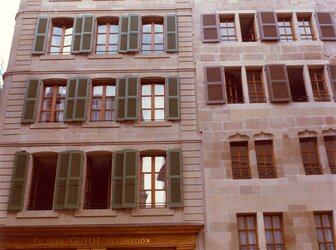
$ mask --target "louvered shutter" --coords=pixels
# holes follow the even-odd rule
[[[83,27],[83,17],[76,17],[74,22],[74,26],[73,33],[72,42],[71,53],[73,54],[80,53],[81,48],[81,44]]]
[[[140,47],[139,40],[140,42],[140,15],[130,14],[128,17],[128,39],[127,50],[130,52],[134,52],[139,51]]]
[[[328,72],[331,85],[334,99],[336,102],[336,65],[327,65]]]
[[[178,33],[177,28],[178,30],[177,21],[177,15],[173,14],[175,15],[169,15],[165,16],[165,21],[164,19],[165,27],[165,38],[166,36],[165,45],[165,51],[168,52],[177,52],[178,50]]]
[[[332,13],[328,12],[316,12],[315,16],[320,36],[320,39],[324,41],[332,40],[336,40],[336,30],[334,21]]]
[[[179,77],[177,76],[171,76],[166,78],[166,104],[167,116],[167,120],[180,120],[180,94]]]
[[[93,43],[94,31],[95,17],[93,16],[83,16],[83,29],[81,39],[81,45],[80,52],[84,53],[87,52],[92,52]]]
[[[267,12],[258,12],[258,21],[260,30],[261,38],[262,41],[269,41],[280,40],[280,36],[277,21],[277,17],[275,13],[276,12],[269,11]]]
[[[25,188],[27,175],[28,166],[29,164],[30,154],[26,152],[16,152],[14,160],[13,172],[12,177],[11,185],[10,189],[8,205],[7,210],[10,211],[18,211],[22,210],[23,206]]]
[[[134,150],[124,150],[124,161],[123,174],[124,172],[123,179],[123,192],[122,203],[123,203],[122,207],[125,208],[136,208],[138,204],[138,157],[138,152]]]
[[[290,91],[289,82],[286,66],[287,65],[278,64],[280,65],[266,65],[265,68],[267,77],[267,81],[270,101],[273,102],[287,102],[291,101],[291,95]]]
[[[128,16],[123,16],[119,18],[121,19],[120,20],[119,43],[119,49],[118,49],[120,53],[127,53],[128,35]]]
[[[36,113],[38,102],[39,91],[41,83],[41,80],[37,79],[29,79],[27,83],[27,85],[24,103],[23,109],[21,122],[24,123],[31,123],[35,122],[36,117]]]
[[[120,78],[117,80],[116,93],[116,108],[115,106],[116,112],[116,121],[121,121],[125,120],[125,116],[126,98],[126,78]]]
[[[182,206],[184,205],[183,198],[183,172],[182,157],[182,153],[181,149],[171,149],[173,150],[168,150],[167,154],[168,170],[168,183],[169,181],[168,190],[168,204],[170,208],[184,207]]]
[[[220,33],[219,16],[216,14],[202,14],[201,17],[202,41],[205,42],[219,42],[220,40]]]
[[[123,190],[124,162],[124,151],[120,151],[113,153],[112,176],[112,208],[116,209],[118,208],[122,208]]]
[[[226,103],[225,92],[224,81],[225,81],[223,68],[221,67],[206,67],[205,70],[205,80],[207,88],[207,104],[222,104]]]
[[[68,171],[69,165],[68,167],[70,156],[70,152],[66,151],[68,152],[63,152],[59,153],[57,163],[57,171],[55,188],[54,201],[54,208],[57,209],[63,209],[65,204],[66,196],[67,183]]]
[[[38,17],[37,22],[34,38],[34,40],[32,54],[43,54],[45,53],[47,37],[49,22],[49,18],[45,17]]]
[[[67,83],[67,88],[66,92],[65,105],[64,114],[65,112],[64,121],[67,122],[72,121],[73,117],[75,104],[76,88],[77,79],[75,78],[73,79],[69,79]]]
[[[137,120],[138,118],[138,93],[139,77],[129,76],[127,77],[126,78],[126,89],[125,116],[125,120]]]

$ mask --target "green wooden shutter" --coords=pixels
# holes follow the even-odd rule
[[[44,54],[45,52],[47,36],[49,23],[49,18],[47,17],[38,17],[37,22],[34,38],[34,40],[32,54]]]
[[[125,116],[125,120],[137,120],[138,118],[138,93],[139,77],[130,76],[126,78],[126,89]]]
[[[119,47],[118,51],[121,53],[127,53],[128,35],[128,16],[124,16],[120,17],[120,22],[119,27],[120,25],[119,38]]]
[[[168,170],[168,179],[169,183],[168,188],[168,204],[170,208],[183,207],[183,187],[182,158],[182,153],[181,149],[171,149],[173,150],[168,150],[167,154]]]
[[[125,116],[126,96],[126,78],[120,78],[117,80],[116,93],[116,108],[115,106],[116,114],[116,121],[121,121],[125,120]]]
[[[81,38],[81,45],[80,52],[84,53],[87,52],[92,52],[93,43],[94,31],[95,17],[93,16],[83,16],[83,26]]]
[[[125,208],[136,208],[138,204],[138,157],[138,152],[135,150],[124,150],[124,159],[123,164],[124,162],[123,173],[123,186],[122,207]]]
[[[81,52],[81,45],[83,29],[83,17],[76,17],[75,19],[73,33],[72,38],[72,42],[71,53],[75,54]]]
[[[166,97],[167,95],[166,104],[167,116],[167,120],[180,120],[180,94],[179,77],[177,76],[171,76],[166,78]]]
[[[36,112],[38,103],[39,89],[41,84],[41,80],[37,79],[29,79],[27,83],[27,85],[24,103],[23,109],[21,122],[24,123],[31,123],[35,122],[36,116]]]
[[[30,154],[26,152],[16,152],[14,162],[12,178],[9,197],[8,205],[7,210],[10,211],[18,211],[22,210],[23,206],[24,196],[26,181],[28,166],[29,164]]]
[[[175,14],[171,15],[169,15],[165,16],[165,21],[164,19],[165,27],[165,38],[166,36],[165,45],[165,51],[168,52],[177,52],[178,50],[178,44],[177,19],[177,15]]]
[[[124,161],[124,153],[123,151],[120,151],[113,153],[112,174],[112,208],[116,209],[118,208],[122,208],[123,187],[123,179],[124,173],[123,175]]]
[[[64,117],[64,121],[67,122],[72,121],[74,113],[76,91],[77,79],[75,78],[73,79],[69,79],[67,83],[67,88],[66,92],[65,105],[64,113],[65,113]]]
[[[58,157],[57,165],[57,172],[56,185],[54,199],[54,209],[74,209],[80,207],[80,192],[82,180],[82,171],[83,167],[84,153],[80,151],[68,151],[66,152],[61,152]]]
[[[140,15],[133,14],[129,14],[131,15],[128,15],[128,37],[127,50],[130,52],[134,52],[139,51],[140,47],[139,43],[140,37]]]

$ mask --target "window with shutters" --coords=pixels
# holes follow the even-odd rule
[[[264,214],[264,224],[266,240],[267,250],[285,250],[286,248],[285,249],[283,222],[282,214]]]
[[[260,141],[255,141],[255,147],[256,153],[257,163],[259,178],[276,178],[277,176],[274,159],[273,146],[273,144],[272,140],[264,140]]]
[[[232,167],[232,173],[233,179],[250,179],[251,177],[249,161],[248,148],[248,142],[246,141],[240,141],[236,142],[230,142],[231,163]]]
[[[115,91],[116,93],[115,81],[113,78],[108,80],[93,80],[92,95],[91,102],[90,121],[96,122],[101,121],[115,121]]]
[[[258,243],[257,226],[256,214],[237,214],[238,233],[239,243],[239,249],[242,250],[255,250],[259,249]]]
[[[330,101],[330,96],[327,87],[324,75],[324,69],[322,68],[310,68],[309,71],[310,79],[312,87],[313,93],[314,98],[316,102],[319,102]]]
[[[165,118],[165,83],[163,79],[141,79],[141,114],[140,119],[144,121],[163,121]]]
[[[297,18],[299,30],[301,40],[306,41],[313,41],[315,38],[312,27],[311,16],[311,14],[297,14]]]
[[[94,152],[88,153],[86,158],[87,160],[86,181],[85,190],[85,196],[84,209],[106,209],[110,208],[111,186],[112,157],[112,153],[108,152]]]
[[[64,120],[64,107],[66,92],[66,82],[62,80],[58,80],[57,82],[44,82],[43,95],[42,104],[41,102],[40,122],[63,122]]]
[[[225,68],[225,80],[226,86],[227,102],[230,103],[244,103],[244,99],[243,94],[241,76],[241,69],[229,69]]]
[[[336,174],[336,136],[325,136],[324,139],[327,155],[329,165],[331,173],[334,174]]]
[[[73,20],[71,19],[55,19],[53,20],[52,21],[52,26],[51,37],[49,53],[53,55],[66,55],[70,54],[71,50],[72,37],[73,29]]]
[[[247,78],[249,95],[249,99],[250,103],[265,103],[266,101],[265,93],[264,89],[264,85],[262,77],[262,70],[260,69],[248,69],[246,70]]]
[[[256,37],[255,27],[254,20],[254,14],[240,14],[239,17],[241,31],[242,39],[243,42],[254,42],[257,40]]]
[[[118,19],[118,18],[98,18],[97,21],[97,28],[96,47],[95,52],[96,50],[96,54],[114,54],[118,53],[119,26]]]
[[[235,41],[237,40],[236,35],[235,21],[234,16],[220,16],[220,26],[221,40],[224,41],[230,42]]]
[[[330,212],[326,212],[323,211],[319,212],[314,212],[315,223],[316,229],[316,234],[320,250],[324,250],[328,249],[329,250],[333,250],[336,248],[335,239],[335,233],[333,224],[333,222],[334,224],[332,211]]]
[[[33,155],[33,166],[32,181],[30,191],[29,201],[28,208],[30,210],[52,210],[53,206],[53,199],[55,182],[57,163],[57,153],[42,153]]]
[[[293,41],[295,37],[294,36],[292,20],[292,18],[291,14],[289,15],[278,14],[277,16],[277,20],[280,36],[280,40],[287,41]]]
[[[142,30],[141,49],[142,53],[163,53],[164,49],[164,33],[163,18],[159,17],[144,17],[142,20]]]
[[[140,186],[140,197],[139,195],[140,203],[140,208],[162,208],[167,206],[167,169],[166,160],[164,154],[150,154],[146,155],[141,155],[141,163]]]
[[[305,170],[305,174],[308,175],[318,175],[322,174],[322,170],[320,164],[317,146],[317,138],[315,137],[309,137],[307,138],[300,138],[300,143],[301,153],[303,164]]]
[[[292,99],[293,102],[307,102],[308,98],[306,92],[304,79],[303,72],[303,67],[287,67],[288,78],[289,82]]]

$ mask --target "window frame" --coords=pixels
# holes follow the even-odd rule
[[[140,50],[142,54],[161,54],[165,52],[165,48],[166,44],[165,45],[166,36],[165,32],[166,34],[164,19],[163,17],[153,16],[142,17],[141,20],[141,37],[140,42],[141,48]],[[143,42],[144,35],[149,35],[150,33],[151,40],[151,44],[150,42],[151,49],[148,51],[143,49],[144,45],[148,46],[149,44]],[[158,34],[162,34],[162,44],[160,43],[156,43],[155,40],[155,35]],[[151,26],[151,32],[144,32],[144,25],[148,25],[150,24]],[[156,32],[155,29],[155,25],[161,25],[162,27],[162,32]],[[157,45],[158,45],[162,46],[162,50],[155,51],[155,46]]]
[[[246,77],[248,88],[249,102],[252,103],[266,103],[267,101],[265,91],[265,82],[263,78],[263,75],[262,68],[246,68]],[[257,92],[257,88],[256,85],[257,85],[260,84],[262,89],[262,92]],[[260,81],[255,79],[257,78],[255,76],[258,71],[258,75],[260,75]],[[253,73],[252,74],[252,80],[253,81],[249,80],[249,72]],[[250,90],[250,86],[252,83],[254,92],[251,92]],[[260,99],[262,99],[262,101],[257,101]],[[254,96],[251,96],[251,94],[254,94]]]
[[[245,249],[251,247],[255,247],[255,249],[259,249],[258,234],[257,215],[254,213],[247,213],[245,214],[238,214],[236,215],[237,221],[237,225],[238,239],[239,249]],[[249,244],[249,238],[248,233],[251,232],[251,231],[255,233],[256,244]],[[254,221],[254,228],[253,230],[248,228],[246,218],[248,217],[252,217]],[[247,244],[243,244],[240,242],[240,238],[239,236],[240,232],[245,232],[246,239],[248,243]],[[239,226],[239,217],[244,218],[244,229],[240,229]]]
[[[251,169],[249,156],[249,152],[248,141],[231,141],[230,144],[230,151],[231,161],[232,175],[233,179],[251,179]],[[234,167],[233,164],[233,160],[237,160],[235,159],[233,159],[232,150],[233,147],[240,147],[238,148],[244,147],[242,146],[246,147],[246,156],[245,156],[247,161],[246,164],[247,164],[247,168],[243,168],[241,167],[242,163],[241,156],[241,150],[240,148],[237,157],[236,155],[239,167]],[[239,170],[239,175],[236,175],[234,170]],[[247,175],[243,174],[244,170],[247,172]]]
[[[320,67],[313,67],[309,68],[309,77],[313,94],[314,101],[317,102],[329,102],[331,101],[331,97],[328,88],[325,75],[324,72],[324,66]],[[320,86],[319,84],[320,80],[323,84],[323,86],[324,90],[320,90]],[[322,76],[323,77],[319,79],[317,75],[320,74],[320,76]],[[316,89],[315,91],[314,89],[314,85]],[[312,78],[312,74],[313,72],[313,76]]]
[[[327,244],[333,244],[334,249],[336,247],[335,240],[335,231],[334,226],[333,215],[332,211],[314,211],[314,216],[315,224],[316,236],[317,234],[318,229],[322,230],[324,240],[326,240],[325,231],[327,229],[331,230],[332,242],[322,241],[324,242],[319,242],[318,236],[317,238],[318,244],[320,249],[321,249],[320,246],[322,244],[326,245]],[[323,215],[327,215],[328,216],[328,220],[330,227],[325,227],[323,221],[322,217]],[[318,227],[316,223],[316,218],[318,215],[321,227]]]
[[[118,54],[119,52],[119,36],[120,30],[119,19],[116,17],[99,17],[97,18],[96,29],[95,40],[94,49],[94,53],[97,55],[111,55]],[[103,45],[98,43],[98,36],[102,34],[105,34],[106,36],[105,44]],[[114,44],[110,44],[110,35],[112,34],[113,35],[117,35],[117,42]],[[106,25],[106,32],[104,33],[99,33],[99,26],[101,25]],[[117,32],[115,33],[111,33],[110,29],[111,25],[117,25]],[[98,51],[97,48],[99,46],[105,46],[105,50],[103,51]],[[109,46],[116,46],[116,50],[114,51],[109,51]],[[102,53],[97,53],[100,52]]]
[[[305,172],[306,175],[321,175],[323,174],[321,165],[320,158],[318,150],[317,137],[301,137],[300,139],[299,137],[301,156],[302,162]],[[303,144],[306,143],[310,143],[308,142],[313,142],[314,144],[314,149],[313,153],[308,147],[307,149],[307,144]],[[311,162],[311,159],[310,155],[311,153],[315,154],[316,160],[316,162]],[[309,163],[307,164],[305,163],[303,155],[303,153],[308,154],[307,159]]]
[[[264,226],[265,234],[266,248],[271,247],[273,248],[271,249],[278,249],[279,245],[284,250],[286,249],[286,246],[284,230],[283,214],[281,213],[265,213],[263,214],[264,220]],[[280,244],[276,243],[274,233],[276,231],[280,231],[281,233],[282,239],[282,243]],[[280,227],[282,228],[275,228],[273,224],[273,217],[279,217],[280,223]],[[266,216],[271,217],[272,228],[266,228],[265,219]],[[266,232],[267,231],[271,231],[273,243],[267,243]]]
[[[316,37],[316,33],[314,29],[312,17],[312,13],[297,13],[296,15],[297,17],[298,35],[302,41],[315,41],[317,36]],[[307,29],[307,27],[310,29],[311,35],[311,39],[307,39],[308,35],[309,36],[306,31]],[[307,19],[309,19],[309,26],[307,26],[306,26],[304,22],[307,22],[306,18]],[[301,33],[301,28],[303,28],[305,32],[304,33]],[[302,23],[303,21],[303,26],[299,23]]]
[[[235,16],[234,14],[230,15],[219,15],[219,25],[220,41],[223,42],[237,42],[237,30]],[[229,35],[229,30],[233,30],[234,32],[234,36]],[[227,33],[224,37],[222,34],[222,30],[225,29]],[[233,24],[233,28],[228,26],[229,22]],[[226,27],[222,27],[222,23],[226,23]],[[234,38],[234,40],[230,40],[230,38]]]
[[[292,42],[296,40],[296,36],[293,23],[293,14],[291,13],[278,13],[276,14],[277,20],[277,24],[279,31],[280,41]],[[287,33],[287,29],[289,28],[291,32],[292,33]],[[281,30],[283,29],[284,30],[284,34],[281,34]],[[286,23],[289,22],[290,26],[287,26]],[[290,38],[287,37],[292,37],[292,39]]]
[[[72,52],[72,48],[74,29],[74,19],[72,18],[56,18],[51,20],[50,40],[48,44],[48,54],[51,55],[70,55]],[[55,27],[61,28],[62,30],[60,47],[52,45],[53,37],[53,32]],[[69,45],[65,46],[64,43],[66,35],[67,36],[71,36],[71,41]],[[60,49],[60,51],[56,53],[51,51],[52,46]],[[72,30],[71,34],[66,34],[67,29],[69,29],[72,28]],[[69,52],[64,53],[64,49],[65,47],[69,47]]]
[[[260,179],[273,178],[277,178],[277,173],[275,159],[274,153],[273,140],[256,140],[255,142],[254,140],[255,146],[256,155],[258,174]],[[267,161],[265,158],[268,156],[272,157],[272,166],[270,167],[267,166]],[[270,155],[266,155],[265,150],[266,145],[267,146],[271,148],[270,149],[271,155]],[[262,147],[262,155],[258,155],[258,151],[257,149],[258,145]],[[261,165],[260,166],[259,161],[261,157],[263,160]],[[264,176],[260,173],[263,171],[264,172]]]
[[[332,135],[330,136],[324,136],[324,140],[326,151],[328,161],[328,165],[332,174],[336,174],[336,135]],[[328,147],[328,144],[331,144],[330,147]],[[330,148],[331,147],[333,148]]]

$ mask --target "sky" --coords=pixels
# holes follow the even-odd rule
[[[13,34],[15,23],[15,16],[18,11],[20,0],[2,0],[5,2],[1,4],[0,13],[0,29],[1,33],[0,44],[0,62],[3,61],[5,70],[6,70],[10,51]]]

